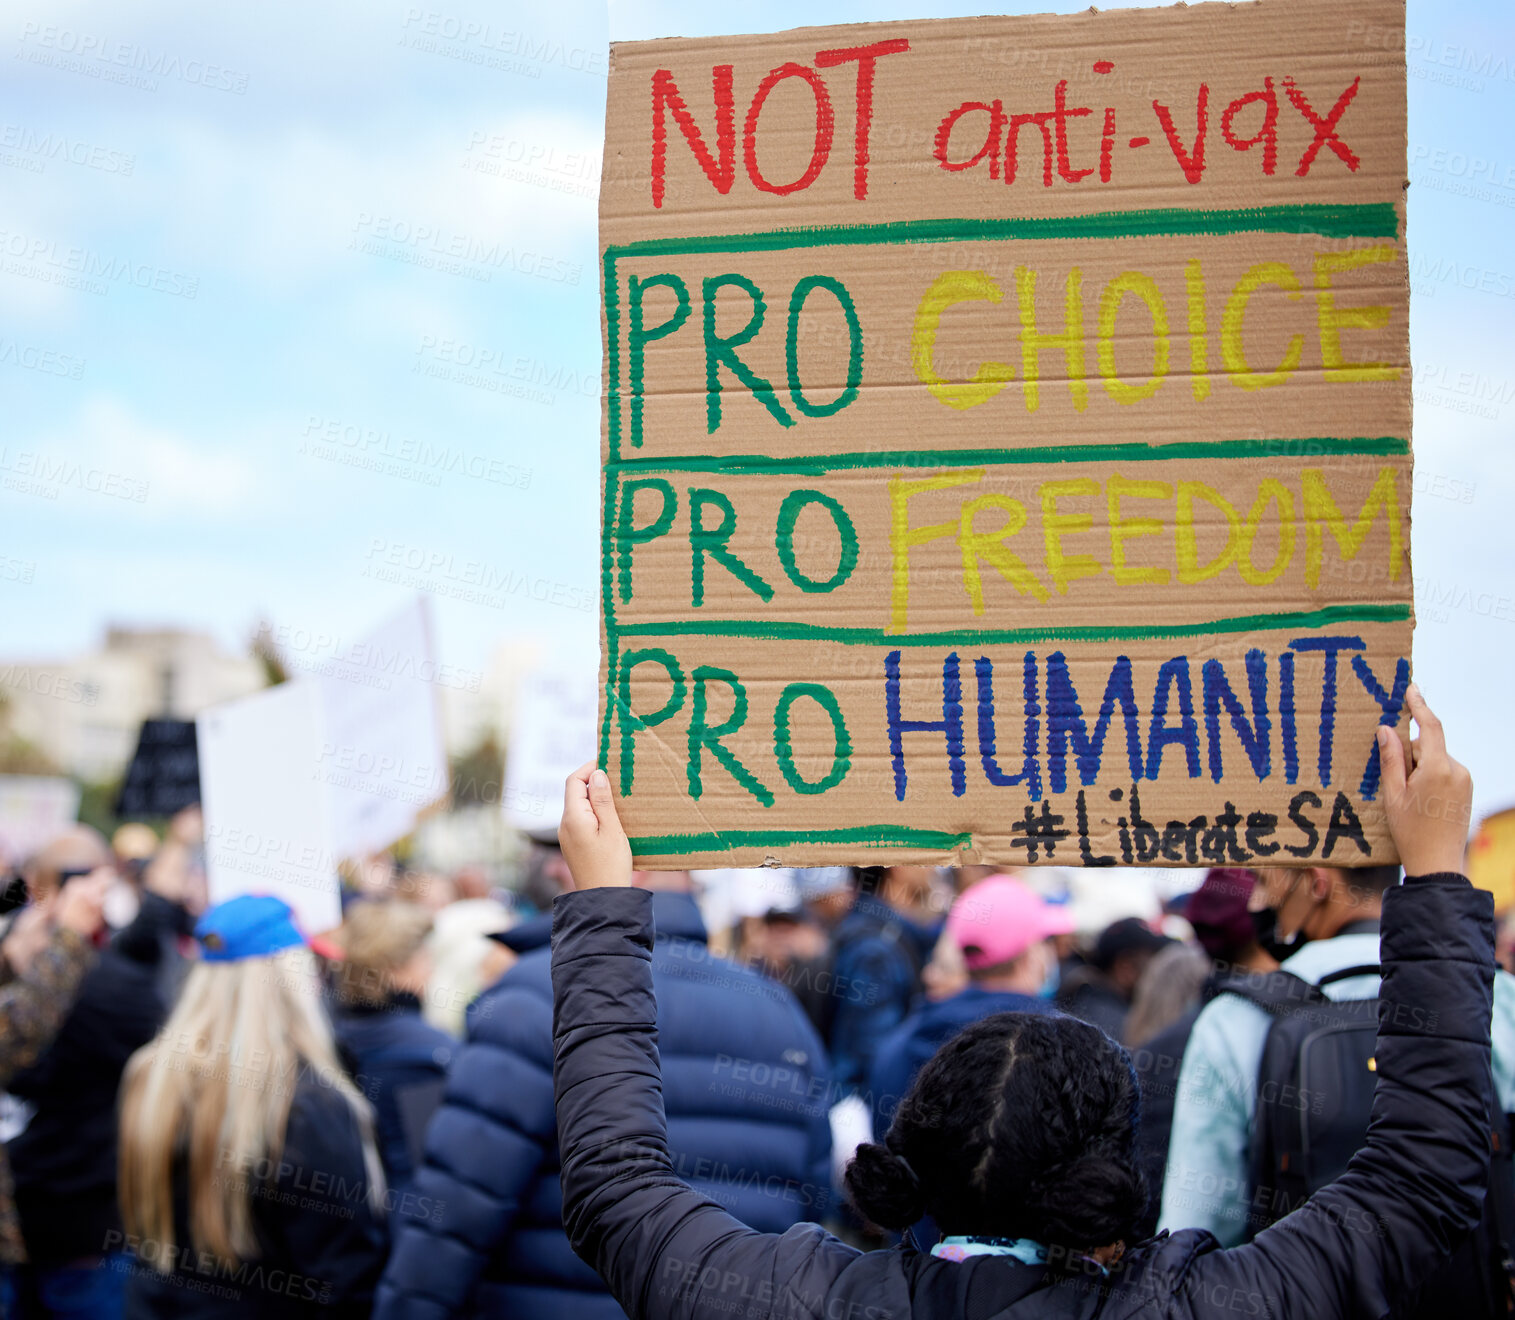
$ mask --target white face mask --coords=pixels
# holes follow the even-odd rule
[[[140,898],[135,888],[125,880],[118,878],[107,890],[102,906],[102,913],[106,925],[115,930],[120,930],[131,924],[140,910]]]

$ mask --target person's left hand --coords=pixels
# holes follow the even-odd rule
[[[566,781],[563,815],[559,828],[559,843],[577,889],[631,886],[632,856],[627,837],[619,821],[608,776],[590,761],[571,774]]]

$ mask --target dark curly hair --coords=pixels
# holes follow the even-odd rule
[[[1139,1110],[1139,1088],[1128,1053],[1096,1027],[1066,1016],[1006,1012],[976,1022],[946,1043],[922,1070],[902,1102],[882,1144],[863,1144],[845,1174],[849,1194],[859,1213],[879,1228],[903,1229],[929,1212],[944,1234],[1028,1238],[1081,1252],[1129,1238],[1147,1205],[1147,1190],[1134,1150]]]

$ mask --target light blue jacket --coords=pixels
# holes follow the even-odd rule
[[[1159,1225],[1160,1229],[1206,1228],[1225,1246],[1243,1242],[1249,1197],[1249,1143],[1262,1055],[1271,1019],[1263,1009],[1235,995],[1221,994],[1203,1009],[1195,1025],[1180,1067]],[[1283,969],[1313,984],[1337,970],[1379,962],[1379,934],[1363,932],[1310,943],[1282,964]],[[1496,972],[1492,1028],[1494,1085],[1505,1113],[1515,1112],[1515,977]],[[1379,980],[1375,975],[1340,980],[1322,988],[1333,1001],[1377,996]]]

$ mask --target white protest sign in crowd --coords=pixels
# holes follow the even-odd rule
[[[306,931],[326,931],[341,922],[337,864],[385,847],[411,830],[424,810],[446,796],[450,784],[434,679],[436,667],[428,603],[420,598],[357,642],[343,647],[323,671],[209,710],[197,720],[210,898],[216,903],[243,893],[270,893],[288,901]]]

